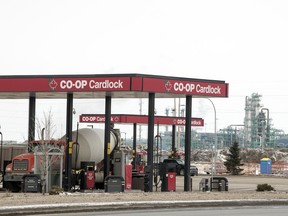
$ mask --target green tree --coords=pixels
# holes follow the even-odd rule
[[[226,167],[227,171],[233,175],[239,175],[244,170],[241,168],[240,167],[244,165],[241,162],[240,154],[240,150],[238,142],[234,142],[232,146],[229,148],[229,152],[227,155],[226,162],[225,160],[224,164]]]

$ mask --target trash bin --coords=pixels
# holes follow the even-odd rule
[[[214,177],[212,178],[211,176],[210,181],[210,191],[228,191],[228,182],[227,178],[223,177]]]
[[[105,191],[106,192],[124,192],[124,188],[125,184],[124,179],[122,176],[107,176],[105,179],[104,183]]]
[[[136,173],[138,174],[132,174],[132,189],[136,189],[144,191],[144,174],[140,174]]]
[[[22,187],[22,191],[25,192],[41,192],[41,186],[40,177],[37,175],[24,175],[22,179],[22,183],[21,181]]]

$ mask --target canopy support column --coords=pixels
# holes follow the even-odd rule
[[[111,96],[106,96],[105,101],[105,128],[104,147],[104,179],[109,175],[110,167],[110,156],[111,152],[110,145],[111,119]]]
[[[192,97],[191,95],[187,95],[186,98],[186,113],[185,132],[185,167],[184,186],[184,191],[191,191],[191,177],[190,173],[191,151],[191,123],[192,105]]]
[[[35,122],[36,124],[35,120],[36,106],[36,99],[35,95],[34,95],[29,97],[29,112],[28,129],[28,146],[29,144],[32,140],[35,140]]]
[[[70,191],[71,189],[71,182],[72,176],[71,172],[72,154],[72,147],[73,143],[72,138],[72,134],[73,114],[73,93],[67,93],[67,103],[66,122],[66,150],[65,169],[65,185],[64,190],[66,191]]]
[[[148,165],[147,169],[149,177],[149,184],[148,182],[150,192],[153,192],[153,151],[154,133],[154,120],[155,102],[155,93],[149,93],[148,116],[148,145],[147,164]]]

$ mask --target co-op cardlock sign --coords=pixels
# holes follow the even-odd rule
[[[50,82],[51,89],[61,91],[66,90],[71,91],[138,91],[164,93],[186,94],[199,95],[214,96],[223,97],[227,96],[227,85],[224,83],[202,82],[196,81],[174,80],[167,80],[156,78],[148,78],[146,77],[142,78],[140,82],[137,78],[125,77],[112,77],[110,78],[104,78],[90,79],[86,78],[78,79],[64,79],[60,80],[54,79]]]
[[[81,78],[69,79],[59,79],[55,78],[50,81],[49,85],[52,90],[59,91],[71,90],[76,91],[99,91],[103,90],[108,91],[115,90],[119,91],[120,90],[126,90],[126,91],[130,90],[130,79],[126,77],[120,78],[114,77],[116,78],[103,78],[91,79],[85,78],[79,79]]]
[[[61,80],[60,83],[60,88],[63,89],[70,89],[74,88],[79,89],[83,89],[87,88],[92,89],[123,89],[123,81],[119,80],[113,81],[107,80],[101,81],[89,80],[78,80],[74,81],[70,80]]]
[[[119,115],[112,115],[111,118],[111,122],[114,123],[136,123],[147,124],[148,122],[148,116],[142,115],[127,115],[121,114]],[[179,117],[159,116],[154,116],[154,122],[155,124],[174,125],[180,125],[184,126],[187,120],[183,117]],[[105,115],[93,114],[80,114],[79,119],[80,123],[105,123]],[[200,118],[193,118],[192,116],[191,121],[191,125],[194,126],[204,126],[204,119]]]
[[[191,79],[184,78],[174,79],[169,77],[140,75],[128,75],[116,76],[72,76],[58,76],[20,77],[10,77],[0,78],[0,92],[56,92],[94,92],[98,91],[101,92],[113,91],[116,93],[120,91],[147,92],[161,93],[204,96],[213,97],[228,97],[228,84],[222,81]]]
[[[164,80],[152,78],[144,78],[144,80],[143,89],[158,92],[166,92],[178,94],[184,94],[201,95],[212,96],[223,97],[227,96],[227,84],[223,83],[209,82],[191,81],[181,80]]]
[[[150,92],[152,90],[156,92],[166,92],[182,94],[195,94],[221,96],[225,85],[223,87],[221,84],[209,83],[195,82],[191,82],[175,80],[167,80],[148,78],[143,78],[143,85],[141,89],[144,91]],[[55,79],[51,81],[50,86],[55,89],[58,85],[58,90],[75,90],[92,91],[107,90],[105,91],[114,90],[133,90],[133,78],[132,81],[132,89],[130,83],[130,79],[126,77],[121,77],[117,78],[89,79],[63,79],[58,81]]]

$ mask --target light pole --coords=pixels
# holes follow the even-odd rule
[[[210,98],[205,98],[208,99],[210,101],[213,107],[214,111],[214,128],[215,142],[212,148],[212,167],[211,171],[212,175],[212,182],[213,180],[213,173],[215,169],[215,159],[217,156],[217,130],[216,121],[217,119],[216,110],[215,106],[213,102]],[[215,153],[214,155],[214,150],[216,150]]]

